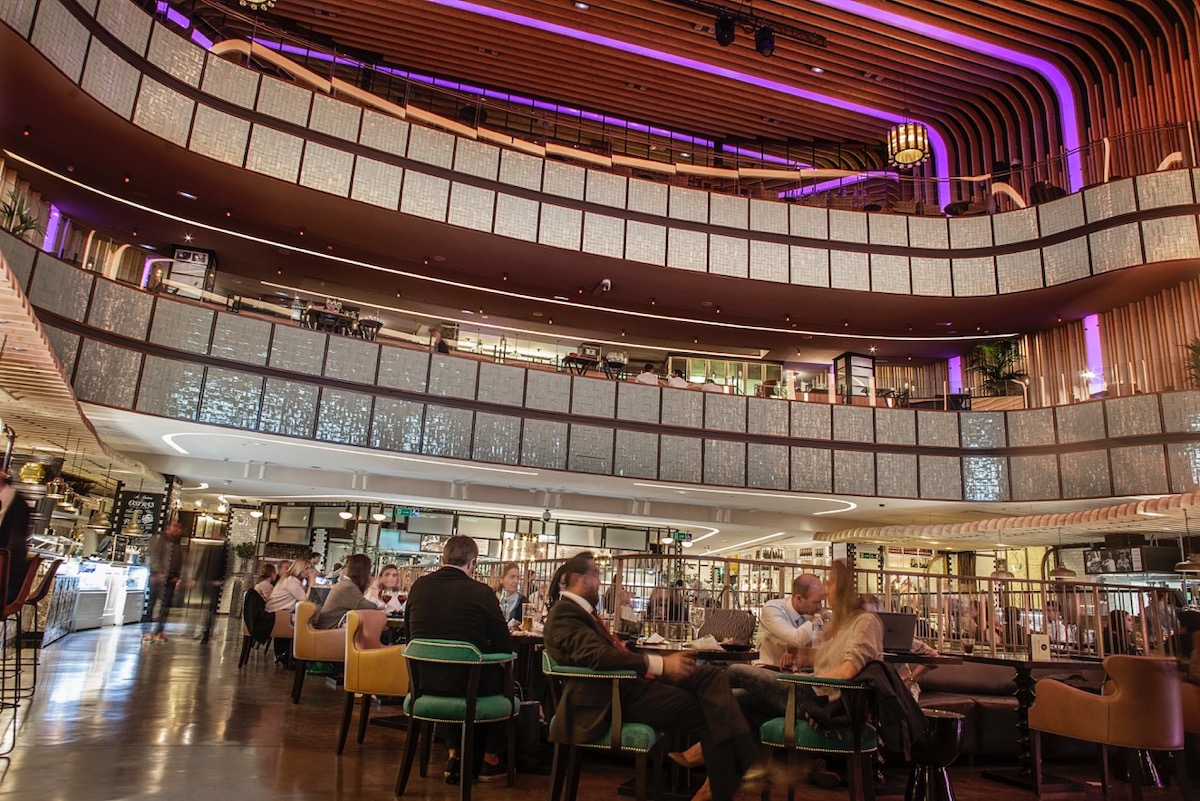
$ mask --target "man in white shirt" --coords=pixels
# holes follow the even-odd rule
[[[644,370],[635,379],[635,383],[657,386],[661,385],[654,371],[654,365],[648,363],[644,365]]]
[[[667,382],[667,386],[673,388],[679,388],[686,389],[691,386],[685,378],[682,370],[674,370],[671,377]]]
[[[814,622],[819,629],[824,626],[823,605],[827,591],[821,579],[812,574],[801,574],[794,579],[791,594],[785,598],[770,600],[763,606],[760,616],[761,633],[759,643],[760,663],[779,667],[789,648],[802,648],[815,647],[814,636]]]
[[[724,391],[722,387],[716,384],[712,378],[708,378],[701,388],[702,391],[707,392],[722,392]]]

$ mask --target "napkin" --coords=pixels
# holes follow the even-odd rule
[[[654,645],[661,644],[667,641],[663,636],[656,632],[645,638],[644,643]]]
[[[705,650],[720,651],[724,650],[718,641],[711,634],[704,637],[691,641],[683,647],[697,650]]]

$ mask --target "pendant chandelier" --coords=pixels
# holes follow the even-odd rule
[[[1072,569],[1067,567],[1063,564],[1061,555],[1062,549],[1062,531],[1060,527],[1058,534],[1058,547],[1054,549],[1054,553],[1055,567],[1047,574],[1049,579],[1057,581],[1068,580],[1077,578],[1077,573]]]
[[[927,129],[925,125],[918,122],[906,121],[895,125],[887,133],[887,150],[889,163],[897,168],[913,167],[927,160],[931,154]]]

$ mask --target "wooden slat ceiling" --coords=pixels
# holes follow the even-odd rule
[[[1057,153],[1061,145],[1054,94],[1045,79],[1030,70],[810,0],[763,2],[743,7],[752,14],[825,35],[829,45],[824,49],[778,36],[775,56],[766,59],[754,51],[753,33],[739,29],[736,43],[724,49],[715,43],[710,16],[665,0],[599,0],[582,12],[568,0],[486,0],[488,6],[679,55],[895,113],[905,112],[940,125],[958,158],[951,171],[964,174],[986,171],[994,159],[1015,157],[1031,163]],[[436,75],[653,123],[714,138],[880,142],[886,125],[861,114],[807,102],[656,61],[420,0],[282,0],[262,21],[289,24],[359,53],[377,54],[389,63]],[[1085,127],[1084,141],[1115,132],[1197,118],[1197,97],[1196,11],[1190,0],[958,0],[951,2],[924,0],[867,1],[869,5],[1041,58],[1061,68],[1074,86]]]

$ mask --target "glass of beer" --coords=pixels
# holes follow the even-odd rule
[[[963,634],[960,638],[962,649],[962,654],[969,655],[973,654],[975,639],[974,634]]]
[[[530,603],[522,604],[521,627],[522,631],[532,633],[534,629],[534,615],[535,617],[534,605]]]

